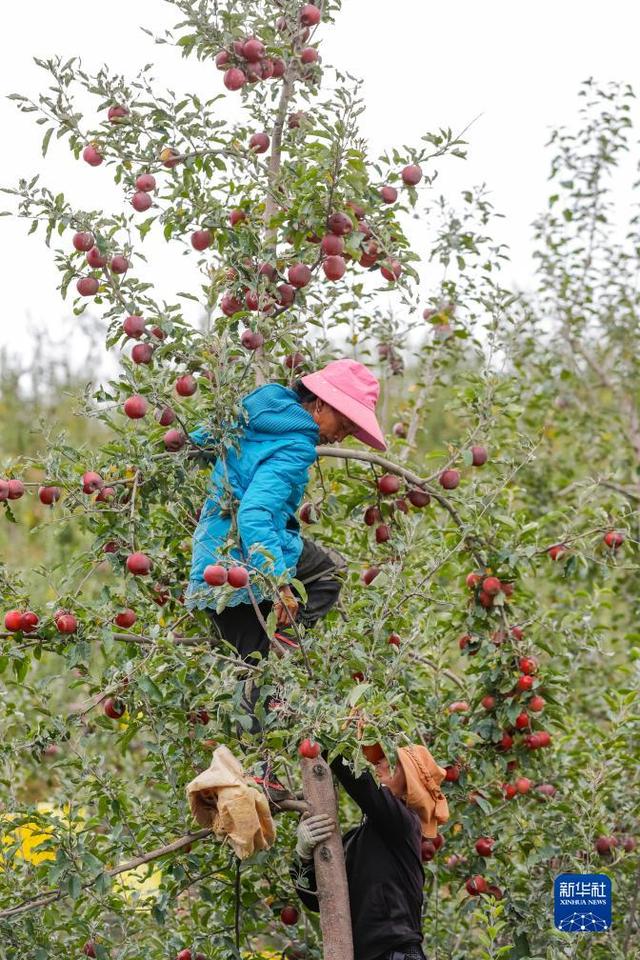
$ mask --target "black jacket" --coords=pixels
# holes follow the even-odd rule
[[[355,960],[374,960],[387,951],[422,942],[422,914],[424,875],[421,858],[421,826],[418,816],[388,789],[378,785],[368,772],[356,778],[349,767],[340,757],[330,763],[333,772],[346,791],[358,805],[364,815],[361,825],[347,832],[343,838],[350,901]],[[292,874],[300,900],[310,909],[317,912],[319,908],[313,860],[293,866]],[[302,877],[308,885],[300,886]]]

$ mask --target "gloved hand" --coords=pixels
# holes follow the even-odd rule
[[[296,852],[300,859],[308,861],[312,857],[314,848],[319,844],[328,840],[334,830],[335,826],[333,819],[328,814],[320,814],[300,820],[297,829],[297,837]]]

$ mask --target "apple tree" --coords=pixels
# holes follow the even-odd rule
[[[600,210],[587,260],[579,249],[588,213],[603,198],[565,184],[567,215],[541,223],[541,299],[519,302],[498,279],[506,251],[489,238],[494,211],[481,189],[444,199],[434,192],[438,166],[464,154],[461,138],[444,129],[374,159],[358,130],[362,104],[357,84],[320,58],[322,32],[339,28],[339,2],[174,0],[182,22],[157,39],[211,66],[209,97],[158,91],[148,68],[131,81],[103,70],[89,75],[77,60],[42,60],[49,87],[35,102],[16,93],[17,105],[42,123],[44,154],[56,140],[123,191],[118,210],[83,210],[33,176],[8,189],[16,213],[45,235],[60,269],[60,290],[80,323],[99,312],[119,362],[118,376],[85,391],[79,410],[95,427],[96,442],[79,445],[51,436],[45,455],[9,461],[0,491],[7,522],[19,521],[27,498],[39,498],[42,523],[81,527],[83,546],[57,555],[44,585],[8,564],[1,571],[6,626],[2,638],[4,836],[0,864],[0,923],[9,956],[126,958],[323,956],[317,920],[296,905],[289,872],[296,816],[281,811],[275,847],[241,862],[206,830],[194,831],[184,787],[208,763],[212,746],[225,742],[250,770],[265,751],[283,780],[300,792],[299,743],[310,737],[364,769],[363,747],[381,743],[391,758],[403,744],[422,741],[446,768],[451,819],[434,845],[425,844],[425,950],[457,958],[570,956],[571,940],[550,929],[550,881],[560,869],[613,868],[631,919],[584,955],[623,957],[636,933],[632,861],[638,817],[623,774],[631,775],[639,720],[625,645],[634,640],[631,618],[617,592],[632,604],[636,479],[627,443],[613,465],[613,442],[582,409],[601,357],[581,369],[574,342],[590,355],[588,320],[600,324],[632,368],[629,345],[604,307],[606,270],[595,274]],[[302,638],[302,651],[250,667],[251,677],[276,698],[277,710],[263,711],[261,740],[251,737],[242,704],[247,670],[230,648],[213,642],[207,616],[183,608],[192,537],[206,493],[209,465],[234,441],[241,397],[269,379],[285,382],[346,353],[372,365],[383,383],[382,411],[391,446],[384,457],[351,443],[323,449],[301,518],[315,539],[338,548],[350,562],[340,608]],[[168,301],[156,298],[154,264],[163,248],[193,260],[200,284]],[[583,131],[585,168],[592,140],[625,135],[598,105]],[[560,268],[585,277],[580,322],[574,322]],[[622,399],[601,381],[612,422],[632,425]],[[425,224],[422,250],[412,248],[406,226],[413,213]],[[582,442],[601,447],[608,469],[579,457]],[[632,294],[619,256],[615,304]],[[200,424],[211,436],[203,455],[187,436]],[[234,98],[236,121],[222,120],[221,98]],[[608,377],[622,389],[624,364],[614,361]],[[429,264],[429,286],[418,288],[420,259]],[[94,102],[91,116],[76,105],[80,94]],[[554,315],[546,326],[543,304],[554,302]]]

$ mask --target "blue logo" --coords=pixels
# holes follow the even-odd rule
[[[554,882],[554,922],[557,929],[566,932],[602,932],[610,929],[612,921],[612,887],[610,877],[604,874],[566,874],[557,875]]]

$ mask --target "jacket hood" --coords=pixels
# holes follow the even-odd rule
[[[315,444],[318,438],[319,430],[311,415],[303,408],[295,392],[279,384],[267,384],[251,392],[242,401],[247,419],[244,431],[264,435],[303,434]]]

